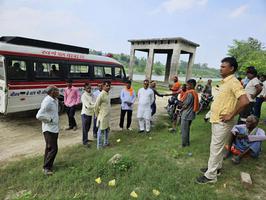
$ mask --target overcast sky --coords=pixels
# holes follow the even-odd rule
[[[160,38],[161,37],[183,37],[201,45],[197,50],[195,63],[207,63],[211,67],[219,67],[220,61],[227,53],[228,45],[232,44],[233,39],[246,39],[251,36],[257,38],[266,45],[266,0],[158,0],[58,0],[0,0],[0,36],[21,36],[75,45],[86,47],[107,52],[130,54],[130,43],[126,40],[133,39]],[[163,59],[157,56],[156,59]]]

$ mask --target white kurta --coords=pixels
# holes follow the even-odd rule
[[[137,118],[151,119],[151,106],[154,100],[154,94],[152,90],[153,89],[147,88],[148,89],[141,88],[138,92],[138,98],[139,102],[138,103],[138,107]]]

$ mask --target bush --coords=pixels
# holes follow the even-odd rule
[[[113,164],[112,165],[112,169],[113,169],[115,173],[126,172],[132,167],[133,163],[134,162],[130,159],[126,157],[122,157],[121,160],[120,160],[117,162]]]
[[[128,171],[131,167],[132,168],[134,161],[127,157],[122,157],[120,160],[115,163],[111,164],[112,163],[107,164],[101,163],[97,166],[97,175],[98,177],[102,177],[115,176],[123,174],[123,173]]]

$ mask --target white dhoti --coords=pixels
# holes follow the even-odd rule
[[[141,131],[147,130],[145,131],[149,132],[150,131],[150,127],[151,115],[151,108],[147,107],[139,106],[138,109],[137,117],[139,121],[139,127]]]

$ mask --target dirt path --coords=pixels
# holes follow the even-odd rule
[[[31,112],[27,113],[19,114],[15,114],[8,116],[0,115],[0,166],[4,166],[6,164],[11,161],[16,160],[27,157],[43,154],[44,148],[45,143],[44,142],[43,136],[41,133],[41,123],[35,119],[35,112]],[[74,145],[81,142],[81,128],[80,109],[76,113],[76,118],[78,126],[79,126],[77,131],[66,131],[64,130],[67,125],[67,118],[66,114],[60,115],[60,124],[59,145],[59,149],[63,147]],[[118,125],[120,114],[120,104],[112,104],[111,120],[111,124],[110,126],[112,131],[120,130]],[[161,112],[165,113],[164,106],[166,105],[167,99],[166,97],[162,98],[157,98],[157,117]],[[134,130],[138,128],[136,117],[137,101],[134,107],[132,126]],[[92,138],[92,133],[90,129],[89,137]]]

